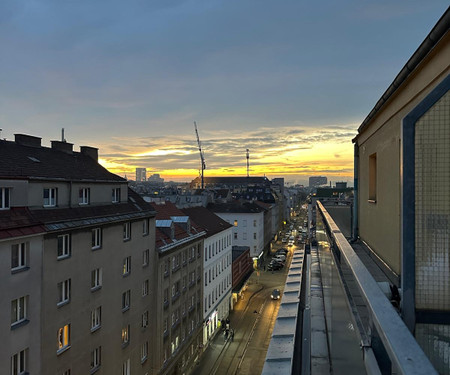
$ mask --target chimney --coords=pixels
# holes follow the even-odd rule
[[[41,147],[41,140],[42,138],[24,134],[14,134],[15,138],[15,142],[20,145],[35,147]]]
[[[95,160],[97,163],[98,161],[98,148],[96,148],[88,146],[80,146],[80,153],[84,155],[88,156]]]
[[[61,141],[59,141],[53,140],[55,141],[51,141],[51,145],[52,149],[64,152],[70,154],[72,154],[73,150],[73,145],[74,144]]]

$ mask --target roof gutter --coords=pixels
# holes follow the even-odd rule
[[[364,120],[358,129],[358,135],[351,142],[355,142],[361,132],[367,127],[369,122],[374,118],[379,111],[389,99],[406,80],[417,67],[436,45],[442,37],[446,34],[450,27],[450,7],[449,7],[428,35],[408,61],[382,96],[371,111]]]

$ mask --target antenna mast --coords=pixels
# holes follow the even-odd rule
[[[196,122],[194,120],[194,124],[197,141],[200,154],[201,162],[201,188],[204,189],[204,170],[206,169],[206,165],[203,152],[201,146],[201,144],[197,128]]]
[[[249,177],[249,149],[246,149],[246,153],[247,165],[247,177]]]

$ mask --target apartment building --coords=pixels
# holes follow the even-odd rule
[[[449,374],[450,302],[450,269],[449,265],[450,217],[450,153],[450,59],[450,12],[448,9],[406,64],[361,125],[355,138],[355,233],[369,246],[374,256],[393,280],[402,280],[397,284],[401,289],[401,314],[406,324],[440,374]]]
[[[233,225],[233,230],[232,245],[241,246],[249,246],[250,250],[250,255],[256,264],[263,255],[264,245],[264,209],[256,204],[251,202],[246,202],[242,203],[238,202],[232,202],[234,203],[211,204],[206,207],[227,222]]]
[[[154,358],[154,372],[161,375],[190,373],[201,353],[202,338],[203,262],[203,239],[205,232],[171,202],[158,203],[151,203],[156,213],[156,228],[155,232],[156,244],[155,262],[158,270],[155,274],[156,293],[153,302],[156,308],[155,322],[156,330],[153,339],[155,343]]]
[[[231,288],[232,280],[232,230],[233,226],[222,219],[209,210],[203,207],[196,207],[194,208],[183,209],[183,212],[205,231],[204,245],[203,272],[204,276],[203,291],[203,348],[205,349],[210,341],[221,328],[220,323],[222,320],[227,319],[232,308]]]
[[[149,317],[155,316],[154,289],[150,281],[154,271],[154,210],[135,193],[128,189],[126,180],[109,172],[98,163],[98,150],[83,145],[78,152],[73,151],[73,144],[53,140],[51,147],[42,147],[40,138],[27,135],[15,134],[15,141],[0,140],[0,187],[2,204],[0,214],[0,255],[2,271],[0,278],[2,306],[0,310],[2,341],[0,345],[0,373],[17,374],[118,374],[122,375],[150,373],[153,366],[153,327]]]

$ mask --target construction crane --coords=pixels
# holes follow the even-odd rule
[[[194,122],[195,132],[196,134],[198,146],[200,154],[201,162],[201,189],[204,189],[204,170],[206,169],[206,165],[204,155],[201,146],[201,144],[197,128],[197,125],[195,121]]]

